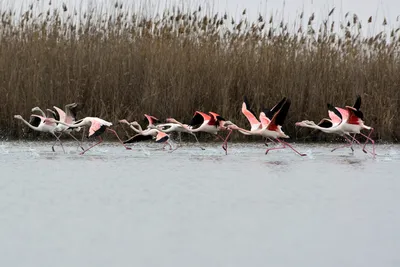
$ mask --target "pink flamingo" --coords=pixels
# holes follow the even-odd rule
[[[264,121],[268,124],[275,114],[281,109],[283,105],[286,101],[286,97],[285,97],[271,109],[263,109],[264,115],[264,116],[259,116],[260,120],[257,119],[255,114],[253,110],[250,107],[249,101],[248,100],[246,96],[244,96],[244,101],[242,105],[242,112],[249,122],[251,126],[251,127],[250,131],[254,131],[262,129],[262,124],[261,122],[262,118],[267,121]],[[270,138],[266,138],[265,142],[265,145],[268,146],[266,142],[268,140],[275,142],[274,140]]]
[[[187,125],[177,121],[173,118],[166,119],[166,122],[179,124],[180,126],[193,133],[200,132],[205,132],[216,136],[223,141],[222,147],[225,151],[227,155],[227,141],[217,133],[222,130],[227,130],[231,131],[231,130],[222,125],[225,124],[225,120],[218,114],[213,112],[209,112],[209,114],[200,111],[196,111],[193,116],[191,122]]]
[[[375,150],[375,141],[370,137],[374,130],[372,127],[365,125],[363,120],[364,116],[360,109],[361,107],[361,97],[359,94],[353,107],[349,106],[346,106],[345,109],[337,108],[341,114],[343,118],[343,124],[344,124],[343,128],[346,133],[350,134],[354,134],[353,140],[356,140],[354,135],[359,134],[366,138],[366,140],[362,149],[366,154],[368,152],[365,148],[369,140],[372,143],[373,149],[372,155],[375,156],[376,155]],[[360,131],[364,129],[370,131],[367,136]]]
[[[269,151],[274,150],[283,149],[288,147],[292,149],[296,153],[301,156],[306,156],[306,154],[301,153],[295,149],[289,144],[280,138],[290,138],[281,129],[288,112],[289,108],[291,104],[290,100],[285,98],[283,104],[279,104],[274,107],[281,105],[281,108],[278,110],[270,109],[275,113],[271,119],[263,112],[260,113],[260,120],[261,126],[256,129],[254,126],[253,130],[248,130],[241,128],[234,124],[225,123],[226,127],[231,129],[236,130],[246,135],[257,135],[262,136],[266,138],[274,140],[283,145],[280,147],[268,148],[264,154],[268,154]]]
[[[367,143],[369,139],[374,145],[374,141],[368,136],[363,135],[360,131],[363,129],[367,129],[374,130],[370,127],[363,124],[365,123],[362,121],[363,115],[360,110],[361,102],[361,98],[362,97],[358,96],[355,105],[352,107],[346,106],[345,110],[344,108],[334,107],[330,104],[328,104],[328,114],[331,119],[323,118],[317,125],[312,121],[305,120],[301,122],[297,122],[295,126],[306,127],[316,129],[326,133],[331,133],[339,135],[343,137],[347,141],[347,145],[340,146],[333,149],[332,148],[332,152],[340,148],[346,147],[350,147],[352,151],[354,151],[352,147],[354,141],[355,142],[360,145],[361,145],[359,141],[355,138],[356,134],[360,134],[367,138]],[[373,147],[373,151],[371,154],[375,157],[375,147]],[[365,143],[363,148],[363,152],[368,153],[365,149],[366,143]],[[351,141],[347,136],[351,137],[352,139]],[[354,133],[353,137],[351,134]]]
[[[191,135],[195,138],[196,142],[200,149],[205,150],[200,144],[198,140],[196,135],[186,128],[185,128],[179,124],[175,123],[162,123],[155,126],[147,126],[150,128],[156,129],[165,133],[169,134],[174,132],[178,133],[179,141],[179,145],[181,142],[181,133],[187,133]],[[190,126],[185,124],[185,126],[189,127]]]
[[[70,103],[72,104],[67,104],[65,107],[65,111],[55,106],[52,107],[57,111],[55,113],[52,109],[47,109],[47,111],[52,113],[55,119],[65,123],[68,124],[73,124],[76,120],[76,110],[77,104],[75,103]],[[76,141],[77,141],[80,148],[84,151],[84,149],[82,146],[81,142],[74,136],[70,133],[73,131],[79,132],[81,128],[80,127],[74,128],[72,129],[67,126],[60,123],[56,125],[56,131],[60,133],[58,137],[59,137],[64,133],[68,134],[71,137]]]
[[[124,145],[122,141],[119,137],[115,130],[111,129],[112,123],[97,117],[86,117],[82,119],[77,121],[73,124],[69,124],[59,121],[57,121],[53,119],[45,119],[48,121],[57,123],[62,124],[69,127],[70,128],[74,128],[86,126],[90,127],[89,130],[87,137],[98,137],[99,141],[99,142],[91,146],[87,149],[80,153],[82,155],[92,148],[98,145],[104,141],[101,137],[101,136],[106,130],[112,132],[118,139],[123,146],[128,150],[132,149],[131,148]]]
[[[130,127],[135,130],[138,134],[134,136],[123,142],[125,144],[132,143],[136,143],[141,141],[150,140],[154,138],[156,143],[164,143],[169,145],[171,150],[172,149],[172,145],[169,141],[169,135],[163,132],[156,129],[149,128],[143,131],[140,125],[140,124],[135,121],[130,123],[129,122]],[[133,127],[135,126],[139,128],[137,128]],[[151,125],[153,125],[152,122]]]
[[[56,130],[56,123],[51,121],[48,121],[48,118],[43,116],[32,114],[31,117],[30,122],[26,121],[21,115],[14,115],[14,118],[20,120],[33,130],[41,132],[44,132],[52,134],[57,140],[60,144],[65,154],[65,152],[64,148],[62,144],[62,143],[57,135],[55,134]],[[54,148],[54,144],[52,147],[53,152],[55,152]]]
[[[344,121],[341,113],[338,108],[333,107],[332,105],[328,104],[328,112],[329,118],[323,118],[317,125],[314,121],[304,120],[295,124],[296,126],[310,128],[319,130],[325,133],[336,134],[345,138],[348,143],[344,146],[338,147],[333,149],[332,151],[342,147],[351,147],[353,152],[352,144],[353,142],[346,136],[347,134],[344,128]],[[359,143],[355,138],[354,140]]]

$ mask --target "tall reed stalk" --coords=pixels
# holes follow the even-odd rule
[[[214,111],[240,125],[247,126],[246,120],[240,111],[244,94],[251,99],[255,110],[272,106],[284,96],[291,98],[292,104],[284,129],[287,134],[298,140],[326,140],[326,135],[310,135],[310,131],[295,129],[294,122],[305,119],[317,120],[327,116],[326,102],[337,106],[352,105],[358,93],[362,96],[366,124],[375,128],[375,138],[396,142],[400,136],[400,91],[399,29],[392,29],[390,36],[380,33],[375,36],[364,36],[361,29],[362,25],[356,15],[347,17],[337,32],[330,15],[318,26],[313,15],[302,25],[303,17],[299,18],[299,27],[293,30],[286,22],[260,16],[256,21],[249,21],[245,16],[236,21],[225,14],[206,14],[201,7],[182,12],[177,8],[154,17],[146,18],[134,10],[116,4],[112,10],[100,11],[94,8],[83,14],[70,10],[65,4],[61,10],[50,8],[41,12],[33,6],[21,14],[16,14],[9,10],[1,10],[0,39],[0,136],[15,138],[23,136],[26,129],[13,118],[14,114],[30,115],[30,109],[35,106],[46,108],[77,102],[82,106],[78,116],[98,116],[113,122],[121,118],[140,119],[145,112],[161,118],[172,116],[179,120],[188,121],[195,110]]]

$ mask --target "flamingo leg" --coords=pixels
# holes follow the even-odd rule
[[[83,149],[81,142],[74,136],[70,133],[68,133],[73,139],[77,141],[79,146],[82,150],[83,151],[84,151],[84,147]]]
[[[264,142],[264,144],[268,147],[267,141],[269,140],[270,141],[274,143],[275,145],[276,143],[276,141],[270,138],[266,138]]]
[[[62,148],[64,153],[65,153],[65,150],[61,141],[59,138],[60,137],[62,133],[61,132],[59,136],[58,136],[54,133],[52,133],[55,137],[57,139],[56,143],[58,141],[60,144]],[[54,147],[55,143],[52,147],[53,152],[55,152]]]
[[[107,130],[111,132],[117,137],[120,142],[125,148],[125,149],[129,150],[133,149],[124,145],[126,144],[123,144],[123,142],[119,137],[115,130],[108,128],[106,128]]]
[[[361,133],[359,133],[367,139],[363,147],[363,152],[367,153],[367,150],[365,148],[367,144],[367,143],[369,140],[372,144],[373,148],[373,152],[371,153],[374,157],[376,156],[375,149],[375,141],[371,138],[370,137],[374,129],[372,127],[368,136],[367,136]]]
[[[56,139],[52,146],[52,151],[55,152],[55,149],[54,148],[57,143],[58,141],[59,143],[59,139],[62,134],[62,131],[56,138]],[[55,134],[56,133],[52,134],[55,135]]]
[[[287,147],[291,148],[291,149],[299,155],[302,156],[306,156],[306,154],[302,153],[301,153],[292,147],[291,145],[284,141],[277,138],[276,137],[276,141],[282,144],[282,146],[280,147],[271,148],[267,149],[265,154],[267,154],[269,151],[274,150],[283,149]]]
[[[205,148],[201,147],[201,146],[196,135],[194,133],[188,132],[192,135],[193,135],[196,140],[196,142],[200,149],[205,150]]]
[[[354,152],[354,150],[352,146],[353,145],[353,141],[354,139],[355,140],[358,142],[355,138],[355,134],[354,136],[349,135],[352,137],[353,140],[352,139],[351,141],[349,138],[344,135],[344,137],[343,135],[344,139],[348,142],[346,143],[348,144],[342,145],[331,150],[331,152],[333,152],[338,149],[347,147],[351,147],[349,148],[353,151],[351,152]]]
[[[226,137],[223,143],[222,147],[225,151],[227,156],[228,142],[229,138],[232,133],[232,129],[228,129],[229,132]]]
[[[98,136],[99,142],[91,146],[87,149],[80,153],[80,155],[82,155],[89,150],[94,147],[98,145],[103,142],[103,138],[102,140],[101,136]]]

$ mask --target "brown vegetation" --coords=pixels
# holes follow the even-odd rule
[[[23,132],[20,123],[12,118],[15,113],[28,117],[33,106],[45,108],[76,102],[82,104],[78,117],[97,116],[116,123],[120,118],[141,119],[144,112],[162,118],[172,116],[179,120],[188,121],[195,110],[214,111],[244,127],[249,126],[240,111],[243,96],[247,94],[256,111],[263,106],[273,106],[283,95],[292,99],[292,105],[284,129],[291,137],[300,140],[310,135],[310,131],[295,129],[294,122],[305,119],[317,121],[327,115],[326,102],[337,106],[352,105],[358,93],[362,96],[366,124],[375,128],[375,138],[396,142],[400,136],[400,90],[399,34],[395,28],[389,37],[381,33],[372,37],[363,37],[360,23],[355,15],[344,22],[340,31],[335,31],[329,16],[322,25],[315,25],[313,16],[306,21],[304,26],[292,31],[285,22],[277,22],[272,18],[260,18],[253,23],[245,19],[235,21],[225,15],[215,15],[204,14],[199,10],[182,12],[177,9],[149,19],[141,18],[118,5],[106,15],[98,15],[95,10],[80,15],[65,9],[38,13],[34,7],[19,16],[7,10],[1,10],[0,41],[0,130],[3,136],[20,137]],[[326,135],[311,135],[325,140]]]

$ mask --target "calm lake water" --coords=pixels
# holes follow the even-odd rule
[[[374,159],[357,149],[353,155],[348,148],[330,153],[331,146],[298,145],[297,148],[309,156],[302,158],[288,150],[272,151],[266,156],[264,144],[231,144],[229,154],[225,156],[219,144],[209,144],[204,151],[195,147],[185,146],[173,152],[155,150],[157,144],[137,146],[130,152],[115,144],[103,144],[81,157],[72,142],[66,145],[67,154],[51,152],[50,143],[3,142],[0,146],[0,266],[75,266],[172,266],[208,267],[233,266],[302,266],[307,267],[354,266],[400,266],[400,146],[390,145],[377,146],[378,156]]]

